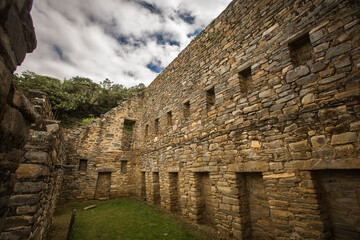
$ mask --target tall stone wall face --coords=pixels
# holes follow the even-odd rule
[[[355,239],[360,237],[359,220],[358,215],[348,207],[354,203],[354,210],[359,208],[358,200],[360,181],[356,176],[360,171],[359,151],[360,111],[359,95],[360,91],[360,43],[359,4],[355,1],[233,1],[225,11],[191,42],[189,46],[164,70],[144,92],[142,98],[138,97],[115,109],[91,125],[71,134],[69,145],[77,147],[68,150],[73,157],[73,164],[77,163],[76,158],[90,158],[94,166],[82,179],[76,165],[72,172],[70,194],[79,199],[94,196],[100,168],[111,168],[111,176],[121,176],[120,165],[125,153],[121,149],[123,123],[126,119],[135,121],[132,150],[128,151],[131,179],[129,192],[153,204],[159,203],[167,209],[179,211],[182,216],[202,224],[210,225],[231,238],[240,239]],[[126,190],[125,183],[111,178],[111,192]],[[340,208],[346,209],[344,224],[340,224]],[[335,193],[341,186],[347,187],[339,193]]]
[[[34,122],[38,115],[30,103],[23,94],[16,89],[12,80],[12,74],[15,70],[17,65],[20,65],[24,58],[26,53],[32,52],[36,46],[36,38],[30,14],[32,4],[31,0],[27,1],[21,0],[16,1],[2,0],[0,2],[0,232],[2,231],[7,211],[7,206],[9,198],[14,186],[16,177],[15,172],[24,153],[21,149],[24,145],[30,127],[30,123]]]
[[[31,124],[31,128],[24,148],[22,149],[25,153],[16,172],[16,182],[13,193],[10,198],[9,207],[4,229],[1,235],[1,239],[45,239],[51,223],[51,219],[53,215],[61,193],[63,178],[63,165],[65,157],[63,134],[58,121],[52,119],[51,107],[46,94],[39,92],[31,91],[26,94],[34,105],[34,107],[43,118],[38,119],[35,123]]]
[[[64,190],[62,196],[62,200],[81,200],[94,199],[97,187],[99,173],[111,173],[110,191],[109,195],[100,198],[114,198],[124,196],[134,195],[136,190],[136,182],[134,178],[137,150],[140,143],[135,141],[141,133],[139,123],[135,121],[132,130],[130,128],[127,132],[123,130],[125,120],[130,121],[140,119],[140,111],[134,111],[134,109],[141,109],[143,96],[139,96],[125,102],[121,105],[113,109],[87,126],[66,133],[67,149],[67,163],[70,167],[65,169]]]

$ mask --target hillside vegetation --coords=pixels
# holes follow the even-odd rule
[[[108,79],[106,79],[99,84],[88,78],[80,77],[78,76],[63,80],[63,81],[53,77],[39,75],[33,72],[27,71],[20,74],[14,74],[13,77],[17,87],[18,88],[24,91],[31,90],[41,91],[47,93],[50,101],[52,105],[52,109],[55,115],[56,119],[61,120],[64,125],[69,125],[78,124],[83,125],[91,121],[95,118],[108,111],[119,104],[144,90],[145,85],[141,84],[128,88],[120,84],[114,84]]]

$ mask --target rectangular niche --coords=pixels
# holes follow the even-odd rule
[[[288,45],[289,47],[291,60],[295,67],[299,66],[300,65],[305,65],[308,61],[312,59],[316,59],[314,50],[310,41],[309,35],[307,32],[306,34],[289,43]]]
[[[169,184],[170,190],[169,188],[170,200],[170,210],[174,212],[176,212],[180,211],[180,202],[179,195],[180,197],[179,190],[179,182],[178,173],[176,172],[169,172]]]
[[[167,113],[167,124],[168,126],[172,126],[173,124],[172,116],[172,112],[170,111],[168,112]]]
[[[145,137],[148,137],[149,131],[149,126],[150,125],[146,124],[145,129]]]
[[[353,170],[326,170],[312,171],[311,173],[316,184],[318,196],[322,214],[322,217],[325,227],[332,239],[346,240],[355,239],[360,239],[360,171],[358,168]]]
[[[145,201],[146,201],[147,197],[146,199],[146,174],[145,172],[141,172],[141,199]]]
[[[264,183],[262,173],[258,172],[251,173],[237,173],[236,176],[237,184],[239,192],[238,199],[239,197],[240,216],[243,220],[243,226],[242,226],[245,238],[248,239],[271,239],[271,230],[268,226],[271,224],[269,204],[267,194]]]
[[[183,106],[183,115],[185,119],[188,119],[190,116],[190,101],[188,101],[184,103]]]
[[[153,198],[154,204],[160,204],[161,202],[160,189],[159,172],[153,172]]]
[[[238,73],[239,78],[240,90],[243,93],[248,93],[252,90],[254,85],[252,79],[252,74],[251,67],[248,67]]]
[[[126,174],[127,172],[127,165],[128,161],[122,160],[121,163],[121,172],[122,174]]]
[[[159,118],[157,118],[156,120],[155,118],[154,124],[155,134],[158,134],[159,132]]]
[[[215,106],[215,88],[213,87],[209,89],[206,92],[206,107],[208,111],[212,109],[210,108],[213,106]]]
[[[196,202],[197,204],[196,209],[197,207],[197,221],[199,224],[210,225],[208,226],[213,226],[215,222],[214,219],[213,198],[211,190],[211,183],[210,179],[209,174],[208,172],[200,172],[195,174],[196,188],[197,193],[196,194],[197,198]]]
[[[86,173],[87,169],[87,167],[88,161],[85,159],[80,159],[79,164],[79,172],[82,173]]]

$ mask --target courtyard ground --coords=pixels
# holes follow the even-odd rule
[[[98,239],[105,240],[110,240],[165,239],[182,239],[186,240],[199,239],[217,239],[214,232],[206,226],[197,226],[190,222],[185,221],[177,215],[164,210],[157,206],[148,205],[147,203],[134,199],[125,198],[117,200],[75,203],[68,203],[59,205],[53,218],[53,222],[48,239],[55,240],[65,240],[73,208],[77,210],[73,233],[73,240],[94,240]],[[84,211],[83,208],[94,204],[98,207]]]

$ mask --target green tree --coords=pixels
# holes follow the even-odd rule
[[[27,71],[20,75],[14,74],[13,78],[18,88],[24,90],[35,90],[44,92],[48,94],[55,116],[65,124],[88,122],[92,117],[97,117],[126,100],[139,93],[145,89],[145,85],[141,84],[128,88],[127,88],[120,84],[113,84],[113,82],[107,78],[99,84],[95,83],[91,79],[78,76],[62,81],[58,79],[51,77],[39,75],[33,72]],[[82,119],[86,119],[86,121],[82,121]]]

